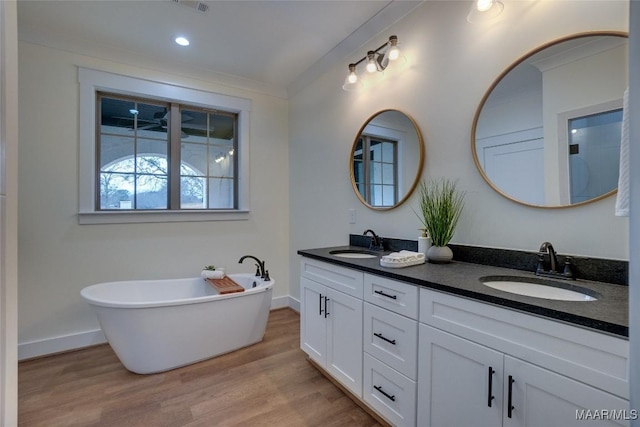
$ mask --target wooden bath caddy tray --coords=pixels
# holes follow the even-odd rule
[[[221,294],[226,294],[230,293],[243,292],[245,289],[230,278],[225,276],[221,279],[205,279]]]

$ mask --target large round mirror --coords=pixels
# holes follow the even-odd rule
[[[614,32],[590,32],[564,38],[547,44],[522,57],[499,76],[482,99],[474,119],[471,137],[473,156],[480,173],[493,189],[502,195],[521,204],[538,207],[562,207],[584,204],[606,197],[616,191],[618,178],[623,95],[627,86],[627,34]]]
[[[419,180],[424,160],[424,152],[422,136],[417,125],[412,118],[397,110],[384,110],[370,117],[360,129],[355,139],[351,153],[350,165],[352,186],[360,201],[370,208],[380,210],[391,209],[403,203],[415,188]]]

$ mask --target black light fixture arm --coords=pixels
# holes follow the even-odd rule
[[[363,57],[357,61],[349,64],[349,67],[353,66],[355,67],[360,64],[364,61],[368,59],[369,55],[374,54],[380,54],[380,51],[386,47],[393,41],[397,42],[397,36],[393,35],[389,37],[389,41],[386,42],[382,45],[377,48],[378,49],[368,51],[366,56]]]

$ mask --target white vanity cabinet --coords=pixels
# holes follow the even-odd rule
[[[363,273],[358,271],[305,258],[301,263],[300,293],[301,297],[301,348],[313,360],[355,395],[362,398],[362,371]]]
[[[418,308],[418,286],[408,284],[369,274],[364,274],[364,351],[363,360],[364,366],[363,399],[366,403],[394,425],[399,426],[415,426],[416,402],[417,352],[418,324],[417,320]]]
[[[639,414],[628,407],[628,341],[615,336],[476,300],[450,294],[304,257],[301,263],[301,347],[313,361],[370,408],[394,426],[559,427],[593,425],[627,426]]]
[[[596,416],[596,425],[629,425],[628,388],[628,342],[622,339],[549,320],[422,288],[420,292],[420,308],[417,425],[434,427],[463,425],[486,426],[528,426],[533,427],[586,425],[580,416]],[[602,410],[618,412],[602,419]]]

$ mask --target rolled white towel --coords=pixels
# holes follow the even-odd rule
[[[387,255],[382,257],[381,259],[386,262],[400,262],[398,263],[404,262],[415,261],[424,259],[424,254],[419,252],[415,252],[406,250],[402,250],[398,252],[393,252]]]
[[[202,270],[201,275],[202,279],[222,279],[225,275],[224,271],[219,269],[215,270]]]

